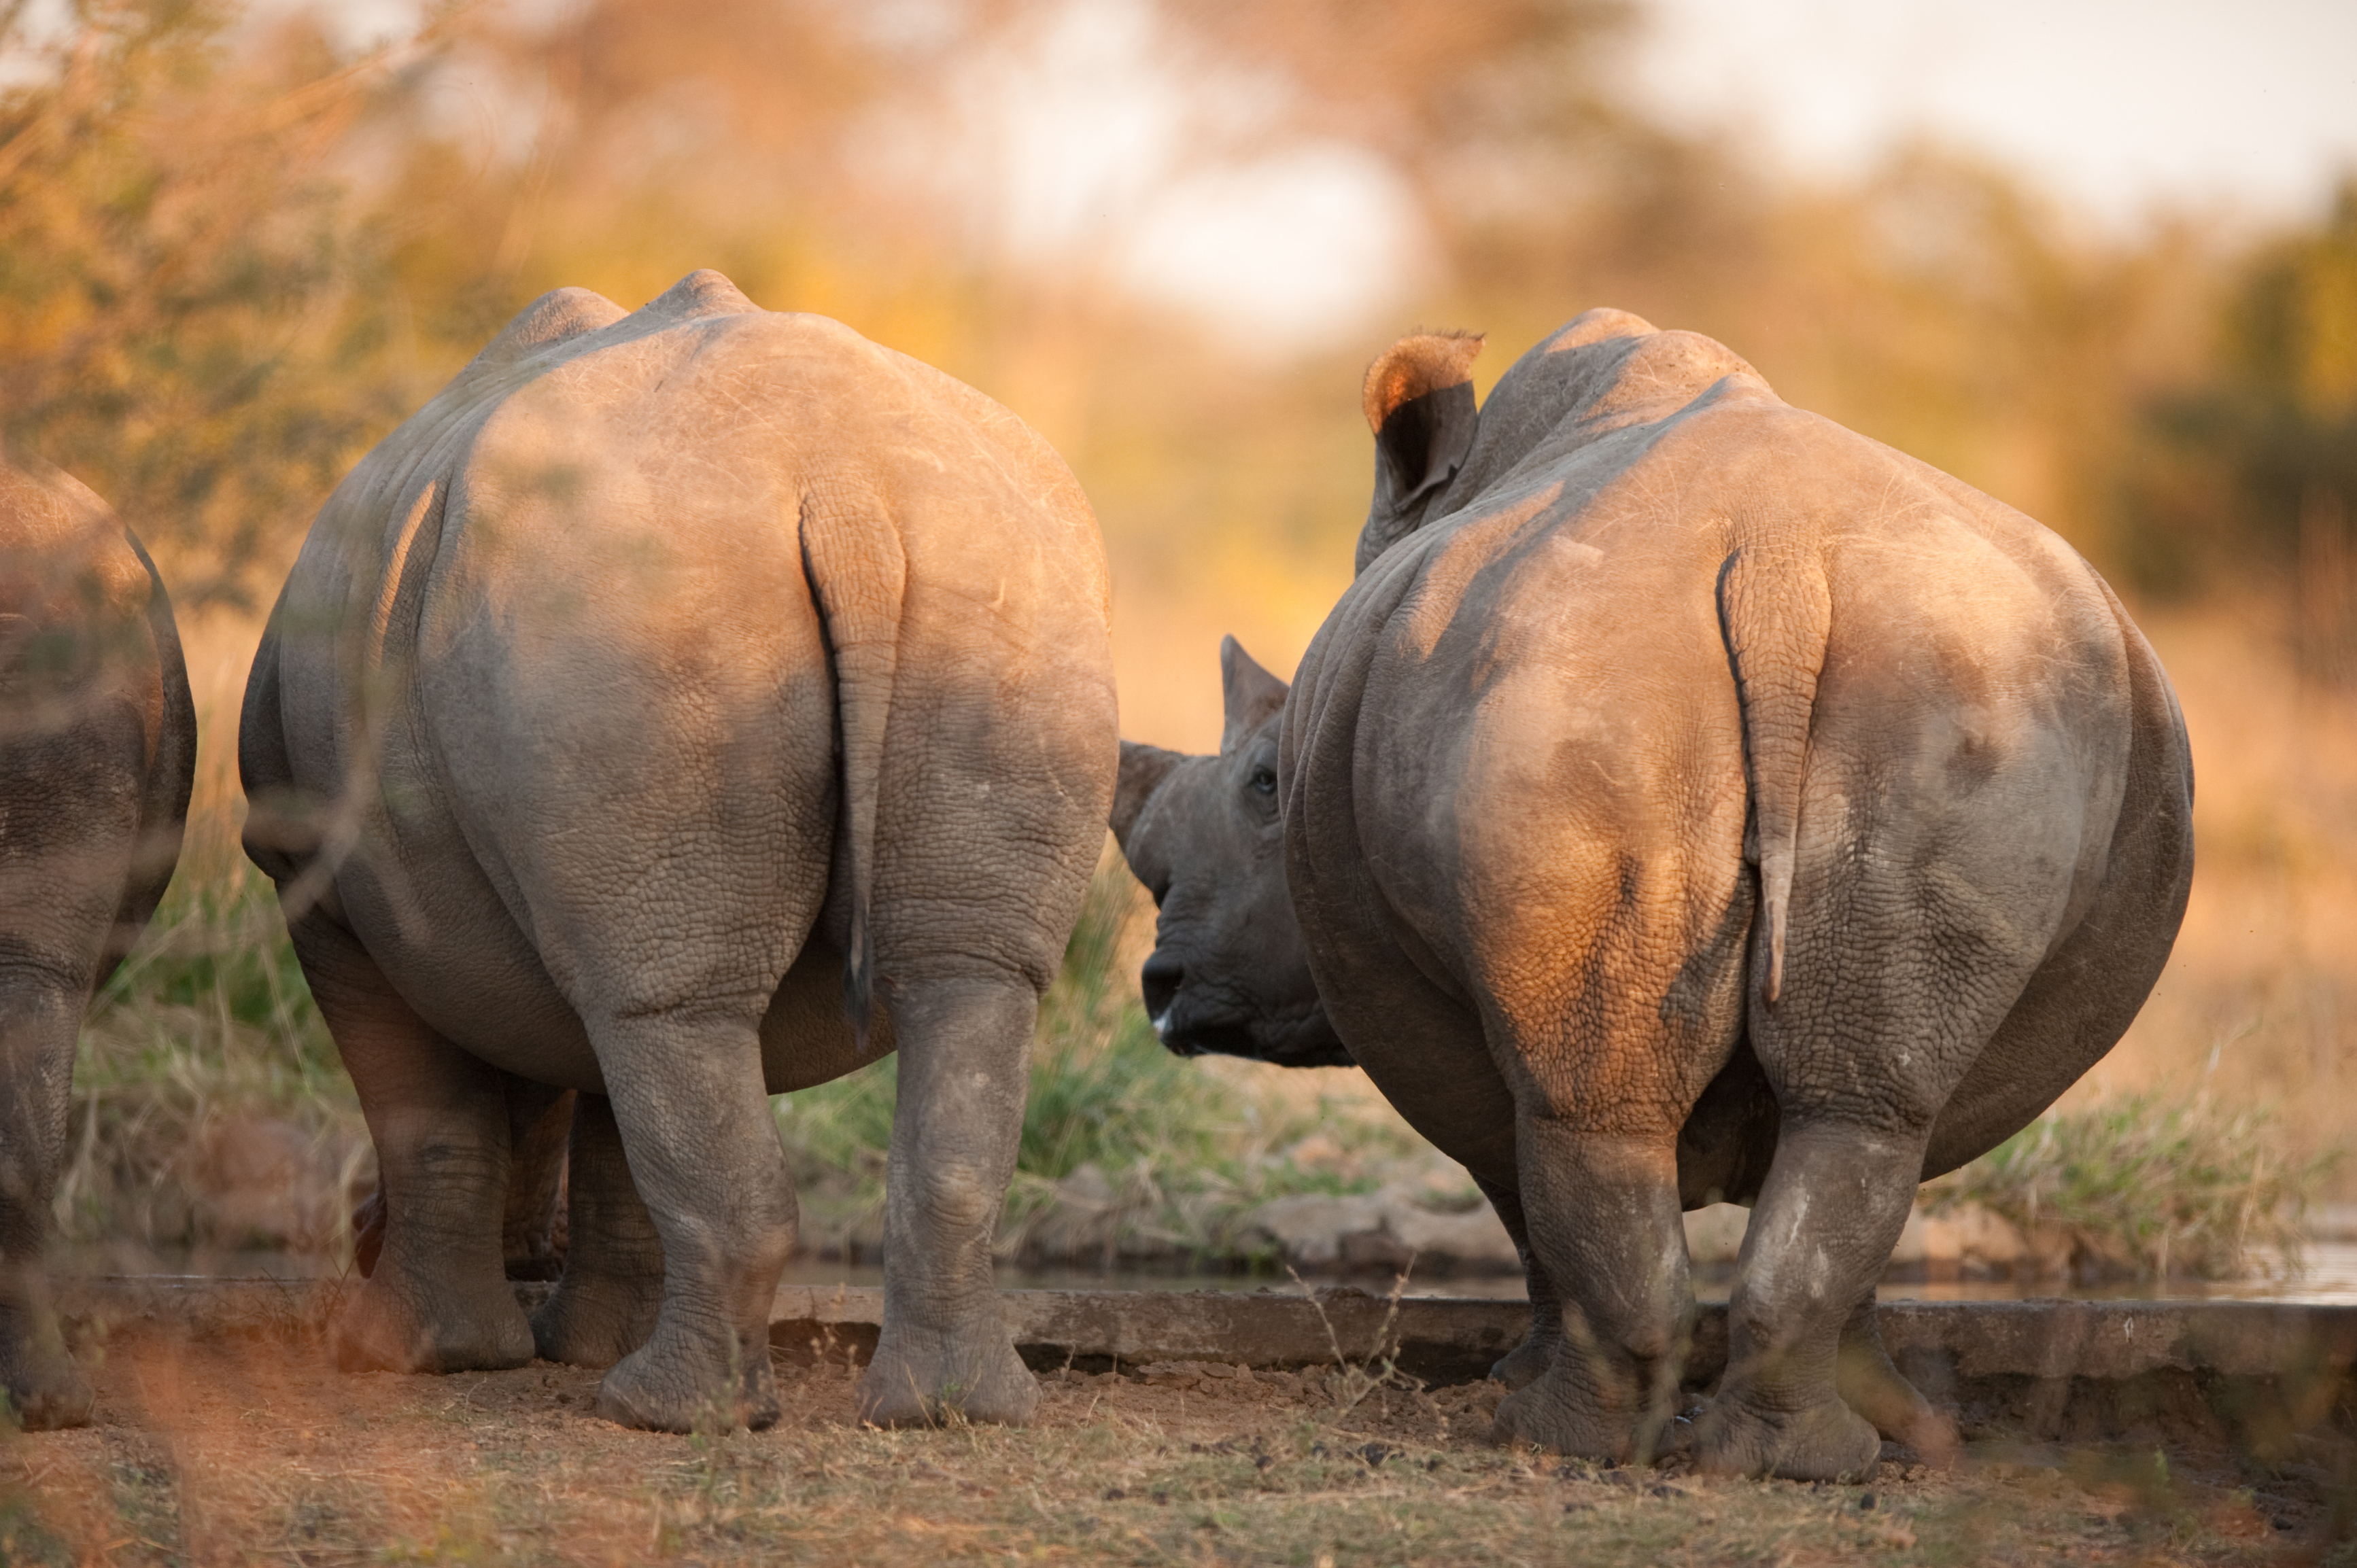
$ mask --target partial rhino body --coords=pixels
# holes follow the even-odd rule
[[[860,1404],[869,1419],[1026,1418],[1038,1397],[997,1315],[989,1240],[1015,1161],[1037,1002],[1058,964],[1101,842],[1116,757],[1104,565],[1091,510],[1060,460],[1003,407],[823,317],[766,313],[707,271],[630,315],[580,289],[544,296],[355,469],[323,508],[277,605],[248,685],[241,741],[251,855],[276,879],[299,958],[361,1099],[382,1169],[382,1257],[337,1331],[346,1365],[417,1369],[610,1362],[598,1407],[616,1421],[677,1431],[716,1417],[766,1424],[778,1410],[766,1348],[769,1305],[795,1234],[796,1204],[765,1096],[835,1078],[899,1047],[900,1085],[888,1172],[887,1318]],[[556,1294],[528,1324],[501,1278],[522,1214],[546,1214],[539,1190],[511,1194],[511,1173],[545,1178],[571,1092],[567,1256]]]
[[[70,478],[0,466],[0,1375],[14,1418],[27,1427],[78,1426],[88,1420],[91,1391],[67,1355],[48,1304],[42,1263],[53,1198],[65,1153],[71,1073],[84,1010],[151,918],[177,865],[193,778],[197,726],[173,612],[160,578],[138,541],[95,496]]]
[[[1731,1368],[1694,1438],[1706,1466],[1806,1477],[1865,1472],[1882,1432],[1939,1454],[1950,1428],[1891,1368],[1873,1327],[1873,1292],[1921,1179],[1956,1166],[2027,1124],[2120,1037],[2159,974],[2191,879],[2190,764],[2180,714],[2154,654],[2089,564],[2033,521],[1900,454],[1780,402],[1753,370],[1712,340],[1597,310],[1524,356],[1477,412],[1468,371],[1476,339],[1413,337],[1378,360],[1366,387],[1379,473],[1356,575],[1286,688],[1228,647],[1229,733],[1217,760],[1125,746],[1114,825],[1132,865],[1161,902],[1162,1016],[1185,1022],[1189,994],[1291,996],[1277,935],[1224,943],[1221,910],[1264,923],[1282,874],[1317,999],[1339,1038],[1412,1124],[1468,1166],[1523,1247],[1534,1305],[1533,1337],[1502,1363],[1499,1434],[1600,1459],[1661,1450],[1692,1299],[1678,1212],[1721,1198],[1753,1207],[1731,1313]]]

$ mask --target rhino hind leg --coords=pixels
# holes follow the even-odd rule
[[[632,1188],[656,1232],[662,1265],[662,1304],[644,1339],[611,1368],[597,1391],[597,1413],[621,1424],[669,1433],[770,1426],[780,1413],[767,1338],[777,1280],[795,1243],[797,1203],[765,1092],[757,1017],[683,1005],[594,1020],[589,1026],[608,1087],[611,1121],[630,1154],[626,1169],[606,1150],[589,1096],[576,1118],[593,1131],[583,1164],[590,1212],[573,1216],[570,1246],[585,1271],[606,1270],[604,1281],[585,1297],[581,1326],[544,1317],[544,1331],[578,1333],[582,1338],[548,1347],[584,1356],[591,1325],[586,1305],[602,1301],[614,1344],[634,1333],[629,1296],[645,1265],[643,1240],[630,1241]],[[619,1244],[601,1263],[600,1242]]]
[[[459,1050],[416,1016],[352,935],[315,909],[290,922],[296,955],[361,1100],[379,1156],[383,1208],[382,1243],[373,1269],[338,1318],[333,1333],[335,1359],[346,1370],[447,1371],[513,1368],[533,1359],[531,1331],[506,1282],[500,1229],[510,1163],[505,1075]]]
[[[857,1390],[860,1419],[879,1425],[931,1424],[953,1414],[968,1420],[1022,1424],[1037,1411],[1039,1385],[1014,1348],[992,1282],[992,1236],[1017,1160],[1028,1081],[1028,1055],[1039,1000],[1028,981],[1011,975],[896,983],[892,1014],[901,1065],[887,1182],[886,1300],[878,1346]]]
[[[1729,1370],[1695,1431],[1696,1459],[1706,1470],[1821,1481],[1870,1474],[1880,1452],[1876,1417],[1891,1421],[1910,1437],[1929,1437],[1928,1408],[1890,1366],[1877,1339],[1868,1347],[1857,1333],[1857,1303],[1867,1303],[1912,1204],[1922,1139],[1874,1135],[1849,1126],[1787,1115],[1775,1161],[1747,1230],[1738,1283],[1729,1304]],[[1846,1340],[1853,1355],[1846,1377],[1841,1363]]]
[[[1676,1408],[1678,1380],[1693,1309],[1677,1193],[1674,1126],[1651,1136],[1598,1134],[1541,1113],[1519,1119],[1522,1193],[1533,1252],[1548,1277],[1577,1282],[1563,1305],[1561,1337],[1543,1373],[1500,1402],[1492,1435],[1500,1442],[1526,1442],[1557,1452],[1610,1463],[1648,1460],[1661,1452]]]
[[[575,1101],[567,1170],[568,1234],[565,1268],[554,1294],[531,1320],[538,1355],[548,1360],[583,1366],[611,1366],[638,1348],[651,1337],[662,1302],[664,1273],[662,1238],[633,1185],[610,1103],[607,1097],[584,1093]]]
[[[84,991],[71,977],[21,961],[0,985],[0,1078],[11,1091],[0,1095],[0,1389],[5,1391],[10,1419],[29,1431],[87,1424],[93,1391],[67,1352],[50,1304],[43,1263],[50,1205],[65,1149],[68,1073],[73,1058]]]

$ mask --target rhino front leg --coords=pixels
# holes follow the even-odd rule
[[[1028,983],[1013,976],[898,983],[891,994],[899,1059],[899,1089],[888,1174],[885,1310],[877,1350],[858,1388],[860,1418],[879,1424],[931,1423],[952,1410],[972,1420],[1019,1423],[1032,1417],[1039,1397],[1036,1380],[1017,1356],[999,1308],[992,1275],[992,1238],[1017,1155],[1028,1084],[1028,1058],[1039,998]]]
[[[1895,1367],[1879,1335],[1874,1296],[1870,1292],[1853,1310],[1842,1331],[1836,1356],[1835,1385],[1843,1400],[1884,1436],[1913,1448],[1929,1464],[1943,1466],[1953,1464],[1962,1449],[1954,1423],[1930,1403]]]
[[[1656,1455],[1672,1416],[1693,1308],[1676,1181],[1674,1128],[1652,1137],[1601,1134],[1542,1113],[1523,1118],[1518,1132],[1523,1206],[1535,1267],[1532,1272],[1534,1306],[1540,1273],[1566,1283],[1559,1340],[1544,1372],[1500,1403],[1493,1434],[1499,1442],[1525,1441],[1566,1454],[1615,1463]]]
[[[27,1430],[79,1426],[89,1422],[93,1391],[65,1349],[48,1297],[44,1264],[50,1207],[66,1145],[70,1078],[88,984],[35,961],[0,965],[0,1379],[14,1419]]]
[[[621,1424],[673,1433],[731,1426],[767,1427],[778,1419],[779,1404],[769,1354],[768,1326],[779,1275],[795,1243],[798,1208],[766,1095],[756,1015],[703,1014],[683,1007],[590,1026],[628,1168],[593,1150],[589,1171],[609,1208],[592,1222],[614,1219],[616,1238],[629,1235],[624,1191],[635,1187],[659,1239],[663,1284],[662,1304],[645,1340],[609,1370],[597,1393],[597,1412]],[[628,1277],[644,1260],[618,1259],[599,1292],[611,1310],[605,1331],[616,1344],[629,1333]],[[589,1330],[585,1317],[580,1338],[551,1347],[582,1353]],[[588,1240],[575,1230],[571,1245],[577,1250]]]
[[[664,1256],[661,1234],[633,1184],[610,1102],[605,1096],[583,1093],[574,1101],[567,1170],[568,1238],[565,1267],[554,1294],[532,1318],[537,1353],[548,1360],[585,1366],[612,1366],[649,1339],[658,1317],[664,1294]]]
[[[511,1157],[502,1243],[506,1274],[511,1280],[551,1280],[559,1277],[564,1259],[554,1230],[566,1168],[566,1153],[576,1093],[511,1077],[508,1083],[508,1112]]]
[[[291,922],[290,934],[306,976],[356,1090],[378,1154],[383,1210],[382,1246],[375,1266],[337,1321],[333,1344],[339,1364],[349,1370],[447,1371],[518,1367],[533,1359],[530,1329],[506,1282],[501,1233],[510,1163],[507,1076],[456,1047],[416,1015],[351,934],[316,909]]]
[[[1531,1245],[1519,1190],[1511,1185],[1489,1181],[1477,1175],[1472,1177],[1513,1240],[1525,1272],[1527,1292],[1531,1305],[1531,1326],[1523,1342],[1494,1364],[1489,1376],[1506,1384],[1510,1391],[1521,1389],[1539,1378],[1555,1359],[1563,1339],[1563,1300]]]

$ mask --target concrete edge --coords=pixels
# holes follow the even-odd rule
[[[1523,1337],[1529,1312],[1524,1302],[1424,1296],[1392,1299],[1346,1285],[1314,1292],[1007,1290],[999,1298],[1011,1335],[1034,1365],[1209,1361],[1284,1369],[1391,1359],[1401,1370],[1436,1383],[1477,1378]],[[1996,1378],[2128,1380],[2161,1371],[2262,1378],[2339,1375],[2357,1364],[2357,1306],[2222,1301],[2061,1301],[1942,1303],[1908,1300],[1882,1304],[1878,1316],[1883,1340],[1901,1366],[1934,1359],[1967,1380]],[[323,1326],[351,1282],[118,1276],[58,1282],[57,1306],[70,1324],[240,1335],[298,1332]],[[880,1287],[788,1287],[779,1290],[770,1313],[772,1345],[791,1355],[838,1344],[855,1354],[873,1345],[884,1302]],[[1706,1384],[1723,1370],[1727,1354],[1726,1307],[1710,1304],[1698,1311],[1685,1379]],[[547,1296],[547,1283],[518,1283],[518,1300],[528,1311]]]

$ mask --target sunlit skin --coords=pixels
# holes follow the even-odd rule
[[[717,273],[698,272],[632,315],[582,289],[546,295],[357,468],[320,513],[256,658],[240,740],[249,852],[277,881],[298,956],[358,1091],[383,1170],[382,1256],[338,1329],[346,1365],[441,1371],[544,1359],[608,1366],[598,1409],[622,1423],[680,1431],[717,1415],[759,1426],[778,1413],[766,1343],[774,1282],[795,1240],[796,1203],[766,1099],[900,1052],[887,1215],[888,1317],[862,1397],[870,1420],[1026,1419],[1038,1395],[996,1312],[989,1240],[1017,1155],[1031,1028],[1100,851],[1116,756],[1104,566],[1091,510],[1060,458],[1008,412],[951,379],[821,317],[760,312]],[[502,1279],[502,1215],[520,1133],[573,1090],[568,1262],[558,1291],[528,1325]]]
[[[193,779],[196,740],[194,709],[170,602],[141,544],[97,498],[70,478],[0,466],[0,1377],[13,1417],[27,1427],[79,1426],[89,1419],[91,1391],[60,1343],[42,1271],[52,1203],[67,1145],[69,1090],[85,1007],[148,922],[177,864]]]
[[[1365,389],[1380,456],[1356,579],[1316,637],[1289,693],[1226,650],[1229,736],[1217,765],[1129,746],[1114,823],[1165,912],[1163,969],[1185,974],[1163,1014],[1184,1020],[1189,986],[1232,997],[1314,992],[1339,1038],[1411,1123],[1469,1168],[1523,1250],[1534,1307],[1532,1337],[1502,1362],[1498,1434],[1604,1460],[1661,1451],[1691,1298],[1679,1210],[1724,1198],[1753,1206],[1730,1314],[1731,1369],[1693,1439],[1706,1466],[1805,1478],[1866,1472],[1883,1433],[1936,1456],[1953,1448],[1952,1429],[1893,1369],[1874,1330],[1873,1291],[1921,1179],[1974,1158],[2029,1122],[2119,1038],[2159,973],[2182,915],[2191,874],[2190,765],[2181,720],[2157,659],[2087,563],[2032,521],[1901,455],[1781,403],[1750,367],[1712,340],[1595,310],[1523,356],[1476,414],[1468,338],[1411,337],[1377,361]],[[1276,855],[1211,825],[1235,811],[1236,768],[1273,752]],[[1223,918],[1264,928],[1247,943],[1224,940]],[[1289,902],[1298,943],[1265,927]]]

